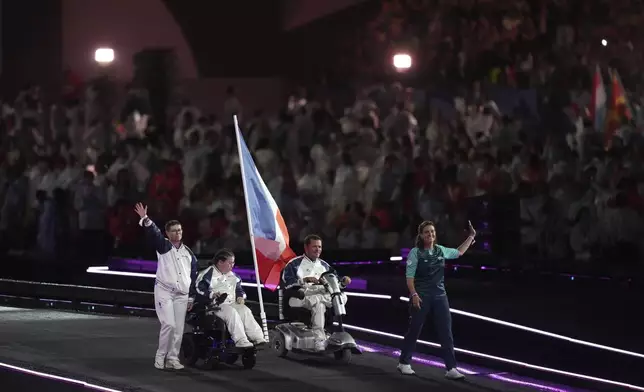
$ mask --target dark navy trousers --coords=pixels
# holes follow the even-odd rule
[[[417,340],[422,330],[427,316],[431,314],[433,319],[435,328],[437,332],[443,353],[443,359],[447,370],[457,367],[455,356],[452,332],[452,322],[448,299],[446,294],[437,296],[427,295],[421,297],[422,301],[420,309],[413,307],[410,300],[410,323],[409,328],[405,336],[399,360],[399,364],[410,364],[416,346]]]

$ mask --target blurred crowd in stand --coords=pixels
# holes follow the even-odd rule
[[[436,222],[441,244],[456,246],[463,238],[468,217],[465,205],[473,199],[514,195],[520,205],[522,263],[538,267],[593,268],[609,260],[616,271],[639,268],[642,253],[644,177],[644,142],[640,109],[642,3],[638,1],[383,0],[382,10],[356,41],[355,64],[367,70],[373,59],[404,50],[414,56],[415,72],[431,76],[416,83],[359,83],[350,100],[322,82],[294,89],[279,114],[243,106],[231,85],[225,104],[217,114],[204,113],[186,101],[173,109],[172,135],[160,135],[151,117],[132,109],[108,122],[94,88],[70,77],[64,96],[53,104],[44,100],[37,86],[24,89],[16,99],[2,101],[0,133],[0,243],[7,249],[36,249],[44,256],[104,257],[105,253],[139,255],[141,233],[131,206],[141,199],[149,205],[150,216],[157,222],[178,218],[183,224],[186,241],[196,253],[211,254],[218,248],[249,249],[249,240],[231,115],[239,115],[246,140],[265,182],[280,207],[293,241],[300,241],[309,233],[322,233],[326,249],[396,249],[412,246],[418,223],[426,218]],[[607,151],[602,130],[594,129],[589,114],[592,92],[592,73],[597,65],[619,70],[636,116],[622,123]]]

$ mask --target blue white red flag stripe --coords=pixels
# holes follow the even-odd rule
[[[285,222],[275,201],[261,177],[249,151],[237,122],[235,126],[240,147],[240,165],[243,165],[243,178],[248,205],[247,218],[250,222],[260,278],[266,287],[273,289],[279,285],[281,271],[286,263],[296,255],[289,247],[289,235]]]
[[[596,131],[603,132],[606,123],[607,107],[607,95],[600,68],[597,65],[596,68],[593,79],[592,102],[591,104],[593,124]]]

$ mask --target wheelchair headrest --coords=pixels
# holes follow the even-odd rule
[[[284,279],[284,278],[286,267],[294,260],[292,259],[285,264],[280,272],[280,281],[279,290],[282,290],[282,288],[284,285],[285,280]]]
[[[210,261],[211,260],[198,259],[198,263],[197,268],[198,272],[201,272],[211,266]]]
[[[285,275],[286,268],[291,262],[292,264],[292,260],[289,260],[289,261],[285,263],[281,271],[280,272],[280,280],[283,281],[284,279],[284,273]]]

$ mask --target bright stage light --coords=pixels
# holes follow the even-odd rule
[[[412,67],[412,59],[410,55],[404,53],[400,53],[393,56],[393,64],[396,69],[400,71],[406,70]]]
[[[103,65],[108,65],[112,63],[114,61],[115,57],[114,50],[110,48],[98,48],[97,50],[96,48],[94,59],[98,64]]]

